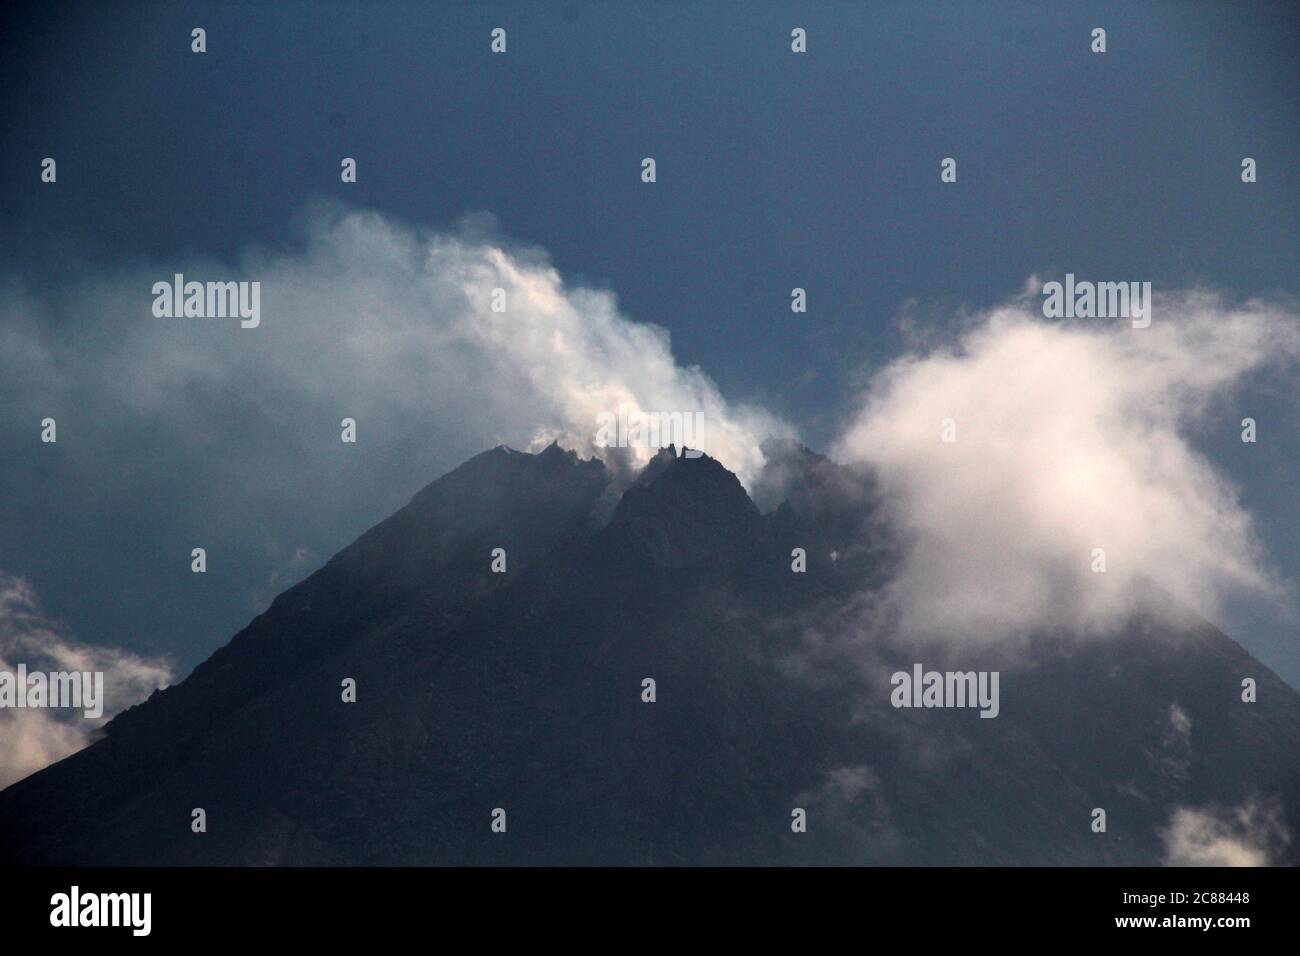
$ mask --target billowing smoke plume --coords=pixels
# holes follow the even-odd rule
[[[540,251],[504,244],[487,220],[470,220],[453,233],[410,229],[378,214],[326,208],[308,217],[304,247],[281,253],[250,252],[238,267],[207,261],[169,261],[63,291],[54,303],[12,288],[0,295],[4,348],[0,355],[0,395],[35,404],[32,413],[48,414],[61,392],[175,431],[177,443],[211,431],[212,408],[234,409],[244,393],[260,397],[253,415],[241,415],[240,428],[258,437],[275,426],[279,448],[296,450],[336,432],[342,417],[352,417],[369,447],[406,438],[450,447],[445,469],[499,442],[526,448],[557,441],[584,454],[603,454],[595,439],[618,441],[617,429],[598,437],[600,417],[623,415],[630,425],[661,413],[683,423],[678,433],[661,428],[656,438],[682,446],[684,436],[748,481],[762,463],[761,440],[789,430],[763,411],[727,403],[704,372],[675,363],[666,329],[624,317],[612,292],[567,286]],[[171,283],[175,272],[188,281],[259,281],[260,325],[244,330],[237,319],[156,318],[151,314],[153,282]],[[643,433],[629,454],[646,461],[653,454]]]

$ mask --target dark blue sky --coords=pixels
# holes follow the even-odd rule
[[[863,376],[900,351],[893,319],[907,299],[926,311],[990,305],[1019,290],[1030,273],[1149,280],[1159,289],[1204,284],[1238,297],[1297,295],[1297,6],[1286,3],[839,3],[651,4],[575,3],[45,5],[7,8],[0,34],[0,227],[5,271],[41,291],[72,275],[198,253],[233,262],[247,246],[290,247],[307,203],[328,196],[424,225],[445,226],[476,210],[494,213],[504,234],[545,248],[565,278],[615,290],[627,316],[669,328],[678,361],[703,367],[730,400],[752,399],[793,421],[812,446],[827,444]],[[173,653],[190,667],[246,621],[247,607],[213,595],[139,637],[151,609],[105,577],[101,594],[76,594],[77,575],[38,555],[36,497],[11,502],[0,568],[35,575],[38,592],[88,640],[98,634]],[[1297,569],[1294,418],[1242,457],[1234,424],[1197,438],[1242,487],[1275,562],[1293,578]],[[1296,684],[1300,665],[1294,634],[1256,635],[1252,648],[1276,647],[1270,663]],[[58,189],[44,189],[36,174],[43,156],[59,158]],[[939,183],[939,160],[951,155],[960,163],[956,188]],[[642,156],[656,157],[659,182],[648,188],[638,180]],[[358,184],[339,183],[340,157],[358,158]],[[508,29],[508,55],[489,54],[489,30]],[[808,29],[808,55],[790,54],[791,27]],[[808,288],[809,313],[790,313],[791,287]],[[1239,183],[1241,157],[1258,160],[1259,183]],[[138,606],[116,618],[105,610],[109,593]],[[207,29],[208,54],[190,53],[189,31]],[[1093,26],[1108,31],[1106,55],[1088,51]],[[357,527],[321,548],[345,545]]]

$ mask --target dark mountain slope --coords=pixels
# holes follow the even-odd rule
[[[661,453],[600,524],[606,471],[554,446],[535,456],[496,448],[444,476],[289,591],[188,678],[115,719],[102,741],[0,793],[0,861],[56,863],[1157,863],[1162,830],[1176,806],[1232,808],[1252,799],[1274,802],[1292,829],[1300,806],[1300,698],[1209,625],[1141,620],[1111,640],[1082,644],[1044,637],[1034,649],[980,651],[978,662],[871,638],[863,588],[887,579],[895,551],[872,507],[871,483],[795,446],[767,450],[783,484],[780,507],[764,515],[716,460]],[[1001,717],[982,721],[974,710],[896,710],[889,706],[889,674],[921,660],[928,668],[1002,668]],[[1241,676],[1260,681],[1260,703],[1239,703]],[[1108,808],[1108,833],[1089,832],[1092,807]],[[808,833],[790,832],[791,808],[808,809]],[[808,573],[790,572],[793,547],[807,549]],[[190,811],[207,810],[208,833],[191,833]],[[490,832],[493,808],[507,810],[507,833]],[[506,549],[508,572],[491,573],[491,551]],[[358,702],[342,703],[340,682],[356,679]],[[654,678],[657,701],[642,702],[642,679]]]

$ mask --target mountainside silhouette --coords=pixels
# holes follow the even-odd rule
[[[620,493],[609,468],[553,446],[536,455],[497,447],[444,475],[277,600],[185,680],[115,718],[94,745],[0,792],[0,862],[56,864],[786,864],[1152,864],[1166,858],[1166,831],[1180,807],[1272,824],[1267,850],[1276,862],[1298,862],[1293,833],[1300,815],[1300,696],[1214,627],[1184,614],[1142,613],[1112,637],[1081,642],[1057,634],[980,650],[912,646],[871,623],[873,602],[894,569],[898,552],[869,480],[791,443],[764,446],[770,465],[754,485],[765,514],[721,463],[665,449]],[[929,669],[1001,670],[1001,706],[996,720],[969,709],[893,709],[889,675],[917,662]],[[1258,702],[1241,702],[1241,678],[1257,680]],[[792,549],[806,550],[807,573],[792,573]],[[192,809],[205,809],[207,832],[191,832]],[[1092,809],[1106,809],[1107,832],[1092,832]],[[807,832],[792,832],[793,809],[806,810]],[[506,810],[506,832],[492,832],[493,809]],[[356,702],[341,700],[344,679],[356,680]],[[506,572],[491,570],[495,548],[505,549]],[[655,701],[643,701],[644,679],[654,679]]]

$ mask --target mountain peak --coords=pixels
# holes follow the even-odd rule
[[[737,549],[751,546],[758,536],[759,512],[736,476],[715,459],[701,453],[696,457],[679,456],[674,445],[660,450],[623,495],[610,519],[610,531],[630,548],[659,565],[683,565],[707,558],[736,557]]]
[[[1293,745],[1300,731],[1300,697],[1209,625],[1150,625],[1084,646],[1046,643],[1027,664],[1016,647],[983,655],[1002,678],[1003,705],[993,734],[970,711],[899,711],[890,705],[888,674],[919,659],[941,670],[968,664],[966,649],[927,648],[924,658],[868,600],[892,565],[872,513],[868,478],[791,443],[764,449],[786,495],[778,511],[762,516],[736,477],[714,458],[661,449],[619,500],[607,525],[592,521],[592,507],[619,486],[602,463],[552,445],[535,454],[498,446],[441,477],[275,602],[184,680],[117,717],[101,740],[0,793],[0,862],[86,865],[213,864],[901,863],[1151,864],[1162,859],[1164,829],[1177,806],[1236,806],[1258,794],[1276,801],[1294,830],[1300,790]],[[796,795],[820,824],[792,841],[780,822]],[[1085,815],[1093,800],[1114,807],[1114,840],[1096,840]],[[187,821],[199,793],[215,824],[204,839],[192,839]],[[511,839],[487,836],[487,813],[510,806]],[[1260,703],[1235,705],[1240,674],[1259,679]],[[640,694],[648,675],[660,695],[652,708]],[[340,699],[340,683],[351,678],[360,696]],[[792,567],[794,548],[806,553],[806,570]]]

